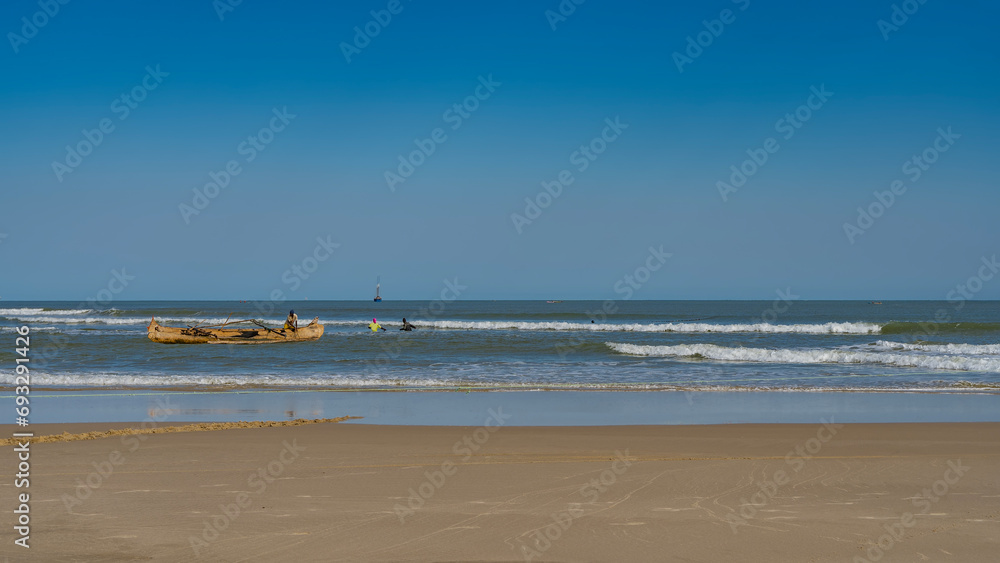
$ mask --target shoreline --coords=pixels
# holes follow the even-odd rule
[[[324,419],[301,419],[277,421],[203,422],[170,424],[146,420],[120,422],[52,423],[32,424],[31,444],[51,444],[71,442],[97,441],[138,436],[144,441],[152,435],[182,434],[195,432],[221,434],[236,431],[330,425],[355,426],[364,417],[344,416]],[[1000,437],[1000,422],[895,422],[873,423],[842,423],[821,418],[814,423],[744,423],[676,425],[672,424],[619,425],[529,426],[508,426],[505,412],[487,413],[486,419],[497,419],[497,413],[504,424],[497,425],[508,429],[515,428],[528,434],[539,431],[571,432],[575,429],[585,432],[610,433],[627,433],[631,431],[653,431],[657,429],[669,433],[683,433],[706,434],[729,433],[744,435],[747,430],[766,432],[768,428],[779,434],[819,425],[872,429],[894,429],[907,432],[906,428],[922,431],[931,429],[937,432],[951,429],[957,432],[996,432]],[[477,428],[473,426],[413,425],[379,424],[368,423],[363,427],[392,431],[408,429],[430,432],[454,432]],[[11,424],[0,424],[0,437],[25,430]],[[14,445],[25,438],[0,439],[0,449]]]
[[[51,392],[33,389],[31,424],[60,423],[123,422],[148,420],[167,423],[229,422],[328,418],[349,415],[363,418],[351,424],[464,426],[477,424],[489,409],[503,409],[513,415],[512,426],[596,426],[767,423],[809,423],[825,417],[853,423],[916,422],[1000,422],[1000,394],[968,391],[945,393],[915,392],[866,392],[724,391],[647,391],[565,390],[550,392],[516,390],[494,392],[466,390],[265,390],[108,390]]]
[[[54,392],[177,392],[230,393],[249,392],[467,392],[559,392],[563,391],[600,392],[695,392],[701,393],[722,392],[736,392],[755,393],[759,392],[826,393],[966,393],[1000,394],[1000,384],[956,384],[945,387],[903,387],[899,388],[877,387],[784,387],[716,386],[679,386],[672,384],[639,383],[573,384],[512,384],[503,386],[485,383],[468,385],[416,386],[397,385],[364,387],[303,385],[276,386],[272,385],[219,385],[107,386],[103,387],[34,385],[34,390]]]

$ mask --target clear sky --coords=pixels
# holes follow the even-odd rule
[[[633,299],[766,299],[787,288],[805,299],[937,299],[981,272],[982,260],[1000,252],[998,9],[993,1],[865,1],[819,2],[708,1],[700,2],[430,2],[420,1],[289,2],[185,0],[152,3],[12,0],[0,4],[2,82],[0,86],[0,295],[4,299],[86,299],[114,282],[113,269],[128,276],[119,299],[261,299],[277,288],[293,299],[370,299],[379,274],[385,299],[432,299],[457,278],[464,299],[622,299],[614,286],[648,262],[651,246],[672,255],[633,292]],[[1000,277],[982,281],[976,298],[1000,299]],[[216,195],[207,185],[229,166],[236,172]],[[731,165],[754,172],[737,189]],[[524,198],[547,205],[537,216]],[[859,219],[859,206],[880,216]],[[195,188],[215,195],[199,201]]]

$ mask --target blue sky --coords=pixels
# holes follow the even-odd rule
[[[893,2],[730,2],[665,3],[584,1],[562,20],[552,20],[560,2],[267,2],[245,1],[219,16],[212,1],[70,3],[43,17],[38,2],[17,0],[0,6],[0,26],[7,39],[2,50],[0,176],[0,295],[5,300],[84,299],[104,288],[121,268],[134,278],[116,299],[262,299],[277,288],[293,299],[367,299],[381,274],[385,299],[431,299],[457,277],[465,299],[615,299],[615,284],[645,263],[651,245],[673,255],[634,292],[634,299],[768,299],[786,287],[806,299],[939,299],[979,271],[982,257],[996,255],[1000,108],[995,4],[986,1],[902,3],[892,30]],[[770,138],[779,145],[737,191],[722,199],[719,186]],[[233,160],[240,172],[196,216],[181,209]],[[906,187],[861,234],[844,232],[897,179]],[[434,149],[393,191],[384,176],[418,148],[415,139]],[[305,277],[291,267],[311,267],[318,237],[339,245]],[[551,203],[529,225],[511,218],[537,198]],[[101,126],[113,127],[78,165],[65,146],[86,148]],[[935,161],[914,181],[903,165],[928,150]],[[808,116],[788,139],[775,128],[779,120],[797,111]],[[538,194],[565,169],[573,179],[554,200]],[[984,283],[975,298],[1000,299],[1000,279]],[[588,145],[604,149],[581,171],[577,151]],[[679,69],[675,58],[701,35],[702,44]],[[367,26],[378,35],[355,42],[355,28]],[[810,88],[833,92],[822,103]],[[628,128],[604,131],[616,118]],[[348,63],[344,44],[356,44]],[[121,100],[134,90],[142,101]]]

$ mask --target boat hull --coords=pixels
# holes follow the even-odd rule
[[[227,329],[211,329],[168,327],[160,325],[154,319],[147,328],[147,337],[154,342],[169,344],[244,343],[268,343],[313,341],[318,339],[324,334],[324,326],[315,320],[307,326],[295,330],[255,328]]]

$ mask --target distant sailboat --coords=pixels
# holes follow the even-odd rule
[[[380,277],[381,276],[377,277],[376,294],[375,299],[374,297],[374,302],[379,302],[383,301],[380,295]]]

